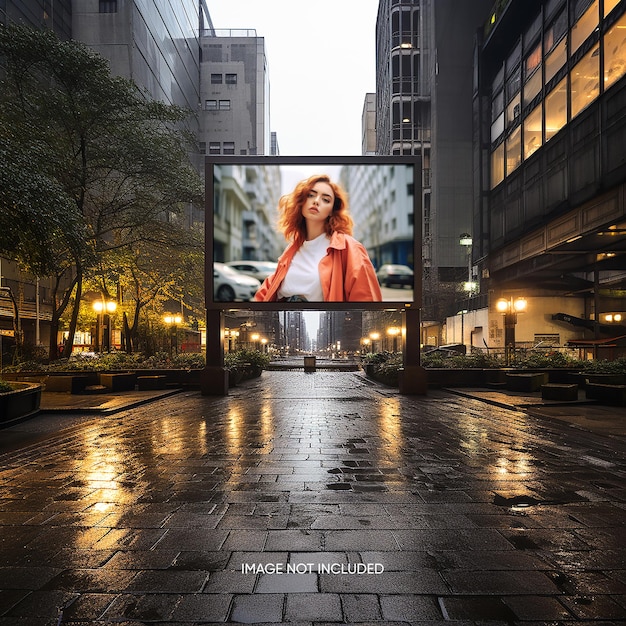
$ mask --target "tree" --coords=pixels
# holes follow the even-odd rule
[[[150,100],[132,81],[111,76],[106,60],[80,42],[59,40],[50,30],[32,30],[22,26],[0,27],[0,56],[4,59],[5,77],[1,82],[0,119],[4,149],[12,165],[3,168],[0,208],[15,218],[14,228],[23,229],[18,248],[9,235],[0,232],[0,251],[19,261],[30,273],[54,276],[57,289],[52,320],[50,358],[57,357],[56,337],[60,318],[70,308],[68,349],[72,346],[85,277],[96,270],[103,254],[117,250],[132,250],[143,242],[164,242],[167,215],[180,213],[185,205],[202,199],[201,181],[188,159],[189,137],[181,128],[190,113],[178,107]]]

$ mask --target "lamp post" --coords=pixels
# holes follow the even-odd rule
[[[251,339],[253,343],[254,341],[254,349],[258,351],[259,349],[259,344],[260,336],[258,333],[254,333],[251,335]]]
[[[387,328],[387,333],[392,339],[392,350],[394,353],[397,352],[397,347],[398,337],[401,331],[401,329],[397,327],[391,327]]]
[[[170,330],[170,358],[172,358],[173,350],[176,355],[177,353],[177,327],[182,321],[182,316],[168,313],[163,318],[165,323]]]
[[[507,367],[510,363],[511,357],[515,352],[515,346],[516,342],[515,335],[515,328],[517,321],[517,314],[523,312],[527,309],[527,302],[525,298],[521,297],[516,298],[511,297],[507,298],[501,298],[496,301],[496,310],[504,315],[504,333],[505,355],[505,360]]]
[[[466,248],[467,259],[468,273],[468,277],[467,281],[464,285],[464,290],[468,292],[468,298],[474,290],[475,285],[472,279],[471,250],[472,251],[473,240],[471,235],[467,233],[464,233],[459,236],[459,244]]]
[[[366,337],[361,339],[361,343],[363,346],[363,351],[364,353],[368,351],[368,348],[371,342],[371,340],[370,339]]]
[[[96,331],[96,339],[95,352],[110,352],[111,344],[111,322],[110,315],[116,311],[117,303],[113,300],[105,300],[103,299],[94,301],[92,307],[97,314]]]
[[[380,333],[376,332],[369,333],[369,337],[372,343],[372,353],[376,353],[376,343],[380,338]]]

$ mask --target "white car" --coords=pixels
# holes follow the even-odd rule
[[[259,280],[243,274],[224,264],[215,262],[213,265],[214,289],[214,297],[216,301],[224,302],[245,301],[249,301],[253,299],[261,284]]]
[[[274,273],[278,265],[276,262],[264,261],[241,260],[228,262],[225,264],[233,268],[242,273],[256,278],[262,282],[269,276]]]

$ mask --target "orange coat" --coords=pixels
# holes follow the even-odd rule
[[[327,255],[323,257],[319,264],[319,273],[325,302],[361,302],[382,301],[382,295],[374,269],[364,246],[351,236],[341,233],[332,233]],[[265,280],[255,295],[255,301],[268,302],[277,301],[277,293],[286,275],[292,260],[298,249],[296,245],[292,243],[279,258],[277,270]]]

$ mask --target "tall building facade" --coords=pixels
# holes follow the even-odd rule
[[[23,24],[33,28],[45,28],[53,30],[60,39],[69,40],[72,35],[72,16],[73,0],[26,0],[19,2],[12,0],[0,0],[0,24]]]
[[[476,31],[483,22],[492,4],[492,0],[380,0],[376,30],[376,150],[378,154],[409,155],[422,160],[422,253],[424,297],[424,319],[442,320],[453,303],[462,282],[467,279],[466,251],[459,244],[459,234],[471,231],[472,217],[472,56]]]
[[[476,121],[474,151],[474,259],[479,265],[483,289],[489,291],[489,339],[493,345],[502,339],[495,333],[502,324],[493,306],[498,296],[528,298],[527,312],[518,339],[533,344],[550,334],[556,343],[626,334],[626,133],[626,4],[617,0],[512,0],[499,3],[485,24],[476,55],[473,114]]]
[[[246,155],[264,155],[278,150],[276,137],[272,142],[269,120],[269,78],[263,37],[258,37],[255,30],[228,30],[204,29],[201,39],[202,60],[200,66],[202,111],[200,137],[201,147],[207,154]]]

